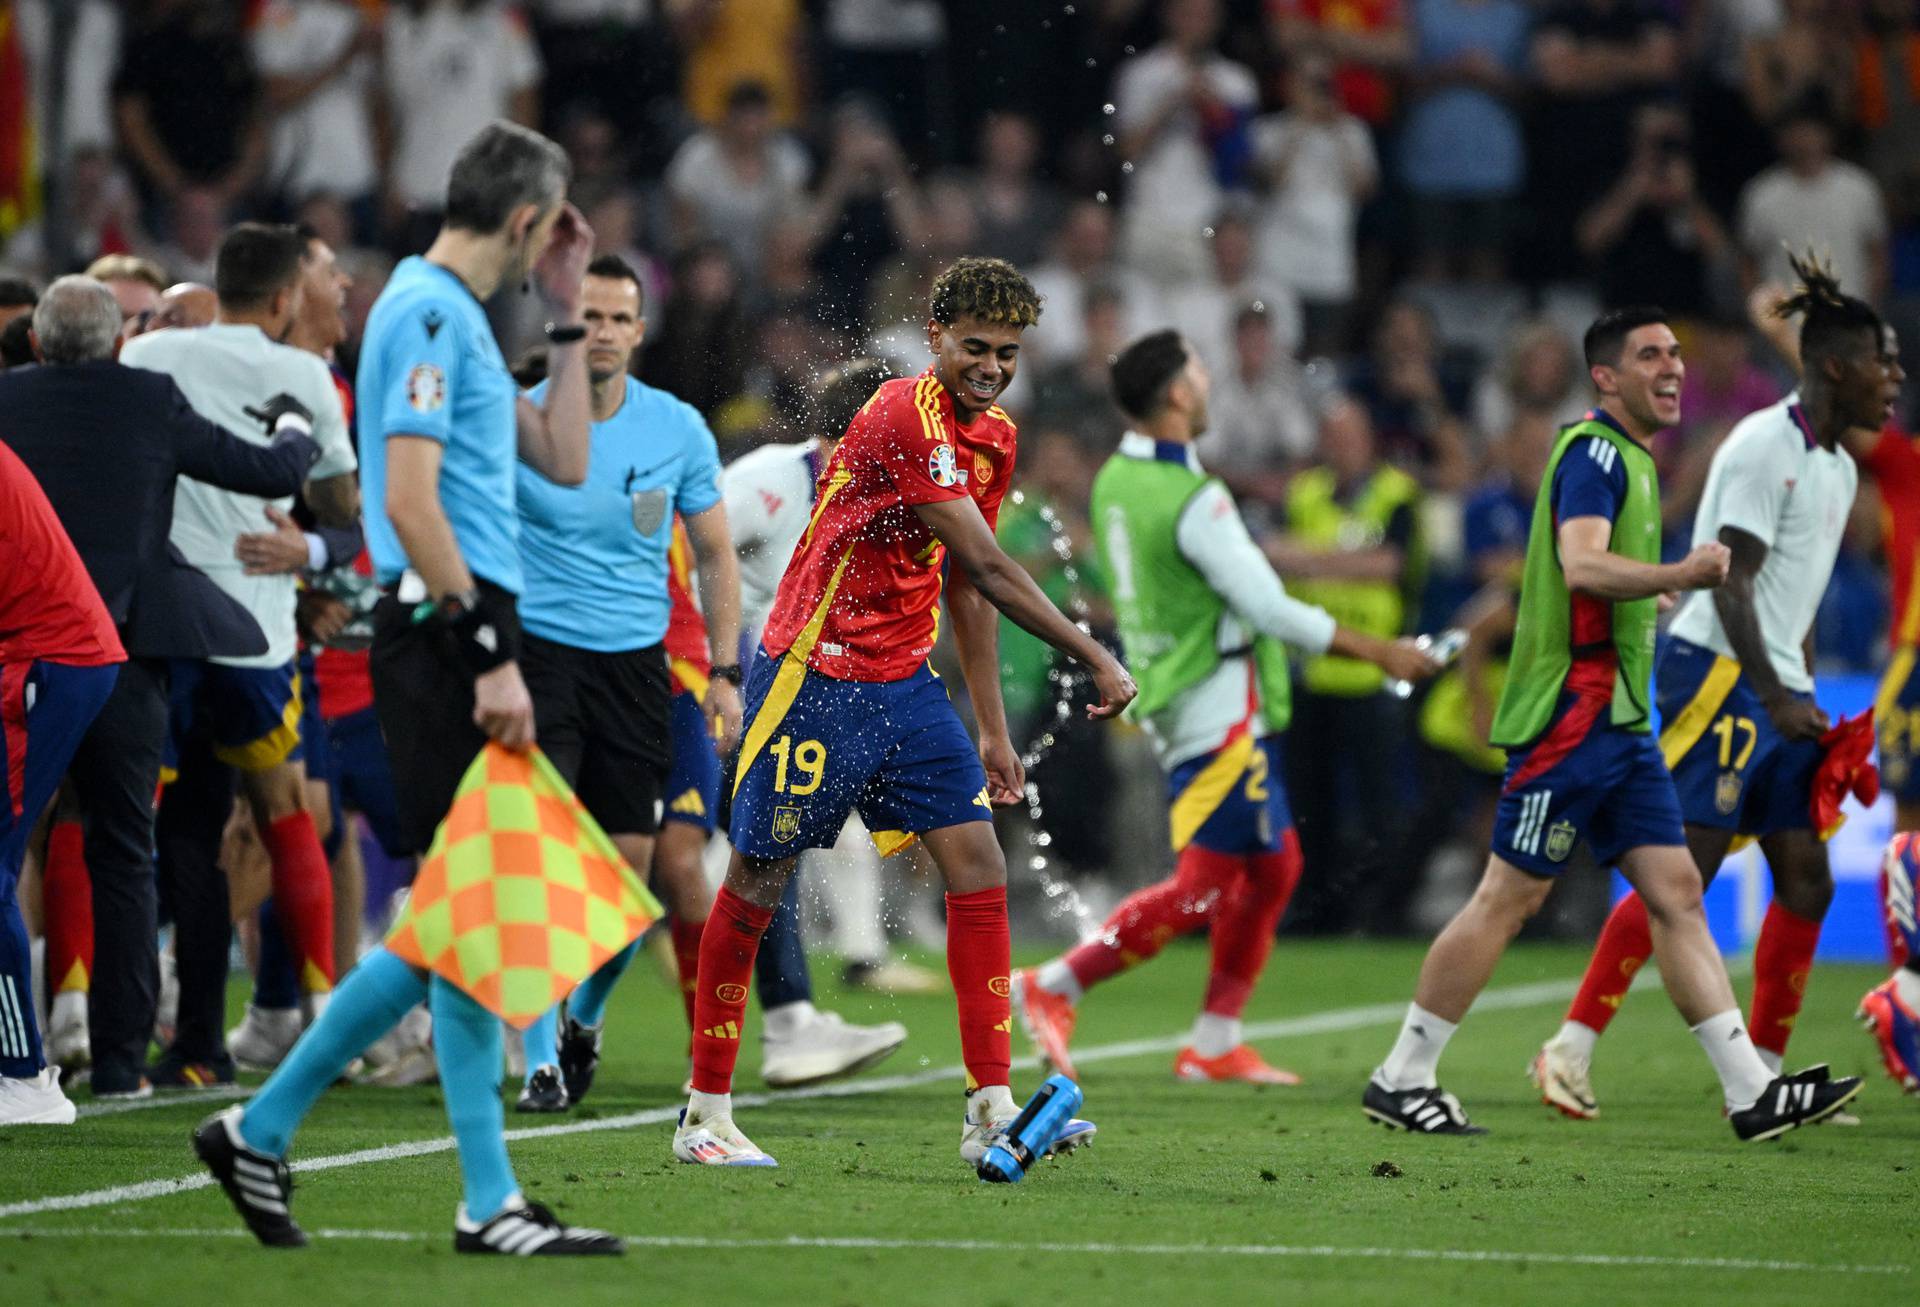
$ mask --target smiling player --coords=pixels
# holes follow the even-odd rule
[[[1056,609],[1027,574],[1000,550],[991,533],[1015,460],[1015,428],[996,402],[1015,374],[1023,331],[1037,320],[1040,300],[1025,276],[1001,260],[968,258],[942,272],[933,286],[927,332],[934,363],[923,375],[884,383],[854,419],[823,473],[816,509],[786,570],[748,681],[747,727],[735,781],[731,834],[737,850],[701,940],[691,1098],[672,1147],[683,1163],[774,1166],[733,1124],[730,1088],[744,1023],[748,978],[763,933],[801,850],[833,845],[850,810],[857,809],[881,842],[897,848],[916,835],[924,840],[947,882],[949,970],[956,994],[968,1092],[960,1155],[974,1164],[1018,1113],[1010,1088],[1010,942],[1005,898],[1006,865],[991,824],[992,804],[1016,802],[1026,779],[1008,735],[999,684],[996,609],[1091,670],[1101,702],[1090,714],[1111,717],[1135,697],[1134,683],[1115,658]],[[926,659],[936,640],[942,592],[982,737],[977,752]],[[1068,1148],[1090,1136],[1092,1125],[1076,1122],[1062,1138]]]

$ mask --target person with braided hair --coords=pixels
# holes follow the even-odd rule
[[[1891,416],[1905,376],[1878,314],[1865,302],[1846,293],[1821,261],[1810,253],[1791,260],[1800,286],[1773,309],[1783,321],[1798,320],[1803,376],[1798,391],[1738,422],[1713,457],[1695,524],[1694,545],[1718,541],[1732,553],[1728,579],[1719,589],[1689,595],[1675,615],[1657,673],[1662,750],[1679,792],[1688,847],[1704,881],[1710,882],[1738,839],[1758,839],[1773,875],[1774,896],[1757,941],[1749,1029],[1763,1061],[1777,1073],[1799,1011],[1833,884],[1824,837],[1813,811],[1814,780],[1834,739],[1828,717],[1816,704],[1808,637],[1856,496],[1858,471],[1844,439],[1851,430],[1879,430]],[[1596,1042],[1621,1004],[1634,974],[1652,953],[1646,907],[1636,893],[1615,905],[1561,1031],[1542,1048],[1528,1071],[1546,1104],[1574,1118],[1591,1119],[1599,1112],[1588,1074]]]

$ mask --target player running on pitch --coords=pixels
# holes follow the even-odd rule
[[[1617,865],[1646,901],[1663,982],[1720,1076],[1729,1121],[1740,1139],[1768,1138],[1838,1111],[1861,1088],[1858,1078],[1830,1079],[1824,1067],[1780,1077],[1761,1060],[1743,1023],[1701,905],[1701,877],[1687,853],[1677,793],[1650,729],[1650,689],[1656,610],[1664,593],[1717,588],[1728,575],[1729,549],[1718,542],[1700,543],[1680,563],[1660,564],[1657,475],[1645,442],[1679,420],[1683,366],[1678,342],[1659,310],[1638,307],[1605,313],[1585,333],[1584,353],[1599,402],[1586,419],[1561,432],[1533,510],[1510,672],[1495,719],[1493,741],[1510,755],[1488,867],[1473,897],[1440,934],[1423,963],[1415,996],[1394,1046],[1365,1088],[1362,1109],[1381,1124],[1427,1134],[1478,1134],[1455,1097],[1439,1088],[1436,1076],[1440,1054],[1522,924],[1538,910],[1577,842],[1585,838],[1600,863]]]
[[[1295,1084],[1299,1077],[1273,1067],[1243,1041],[1240,1016],[1271,950],[1275,931],[1301,873],[1301,854],[1281,779],[1280,744],[1291,706],[1288,643],[1315,655],[1330,651],[1376,663],[1394,678],[1425,679],[1439,666],[1409,641],[1387,641],[1342,627],[1324,610],[1291,597],[1247,532],[1228,488],[1204,472],[1192,444],[1207,428],[1210,379],[1204,364],[1177,332],[1163,329],[1128,345],[1111,369],[1117,405],[1139,425],[1126,434],[1093,483],[1092,513],[1103,567],[1111,578],[1122,640],[1142,689],[1129,711],[1145,726],[1168,780],[1175,874],[1126,898],[1110,915],[1101,934],[1039,968],[1014,975],[1016,1008],[1029,1035],[1056,1070],[1073,1077],[1068,1046],[1083,990],[1157,954],[1169,939],[1211,924],[1212,970],[1191,1041],[1175,1058],[1174,1075],[1185,1080]]]
[[[1750,1032],[1763,1061],[1777,1074],[1803,997],[1833,883],[1823,832],[1813,828],[1812,795],[1829,721],[1815,702],[1807,641],[1851,512],[1859,475],[1843,441],[1850,430],[1875,431],[1887,421],[1905,376],[1872,308],[1850,296],[1812,259],[1792,261],[1803,285],[1774,311],[1784,319],[1799,318],[1804,377],[1799,392],[1740,421],[1714,454],[1695,522],[1695,545],[1718,541],[1732,552],[1728,580],[1710,594],[1695,593],[1676,612],[1658,670],[1661,748],[1679,793],[1688,846],[1704,882],[1711,882],[1738,836],[1758,838],[1773,876],[1774,894],[1756,945]],[[1593,1049],[1652,949],[1646,907],[1637,893],[1615,905],[1562,1028],[1541,1050],[1527,1071],[1547,1104],[1574,1118],[1593,1118],[1599,1110],[1588,1076]]]
[[[991,534],[1015,459],[1015,429],[996,402],[1015,374],[1023,331],[1038,319],[1040,300],[1025,277],[1005,261],[967,257],[940,273],[932,289],[927,339],[935,361],[924,374],[883,384],[854,420],[825,470],[817,507],[788,567],[749,677],[746,733],[736,775],[730,831],[736,851],[703,936],[699,962],[692,1094],[672,1144],[680,1161],[713,1165],[774,1166],[734,1125],[730,1093],[754,955],[800,850],[833,844],[850,810],[858,809],[870,829],[918,835],[947,880],[948,954],[968,1089],[960,1155],[974,1165],[1018,1113],[1010,1088],[1010,941],[1005,897],[1006,865],[991,823],[992,804],[1018,801],[1025,777],[1007,731],[998,678],[996,608],[1090,670],[1101,702],[1089,714],[1110,718],[1135,697],[1135,685],[1117,660],[1055,608],[1029,576],[1001,551]],[[982,738],[976,750],[926,659],[935,643],[942,590]],[[1062,1138],[1068,1148],[1092,1134],[1091,1124],[1073,1123]]]

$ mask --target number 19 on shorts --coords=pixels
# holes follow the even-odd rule
[[[782,735],[768,747],[769,754],[774,758],[776,766],[773,788],[775,792],[797,797],[805,797],[817,791],[823,781],[827,752],[823,744],[817,739],[806,739],[795,744],[790,736]]]

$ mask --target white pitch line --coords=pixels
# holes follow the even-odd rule
[[[257,1091],[253,1087],[234,1085],[207,1090],[172,1093],[156,1093],[148,1098],[95,1100],[78,1105],[77,1114],[81,1119],[179,1106],[195,1106],[218,1105],[248,1098]]]
[[[1539,1252],[1514,1250],[1408,1248],[1380,1246],[1070,1242],[1046,1243],[956,1239],[919,1239],[866,1236],[789,1236],[774,1238],[737,1238],[690,1236],[620,1236],[628,1246],[664,1250],[728,1250],[941,1251],[1000,1254],[1032,1253],[1109,1256],[1185,1257],[1226,1255],[1239,1257],[1392,1260],[1702,1270],[1738,1272],[1795,1272],[1898,1276],[1910,1275],[1913,1268],[1905,1264],[1820,1263],[1777,1259],[1681,1257],[1655,1255]],[[251,1233],[231,1226],[214,1229],[40,1228],[24,1227],[0,1231],[0,1238],[218,1238],[251,1239]],[[311,1239],[426,1244],[445,1240],[444,1234],[370,1229],[319,1229],[306,1231]]]
[[[0,1205],[0,1219],[102,1207],[209,1188],[215,1183],[206,1172]],[[736,1107],[752,1107],[811,1099],[865,1096],[957,1080],[964,1070],[956,1065],[907,1074],[857,1079],[799,1090],[735,1095]],[[1260,1040],[1336,1032],[1398,1022],[1405,1015],[1404,1003],[1366,1005],[1246,1025],[1245,1037]],[[294,1172],[314,1172],[442,1153],[454,1149],[455,1140],[445,1136],[292,1161]],[[674,1122],[682,1104],[678,1104],[607,1117],[505,1131],[507,1142],[555,1137]],[[1474,1004],[1479,1011],[1521,1008],[1567,999],[1576,990],[1576,981],[1559,980],[1519,985],[1488,991]],[[1142,1055],[1178,1051],[1188,1040],[1187,1031],[1173,1035],[1097,1046],[1074,1054],[1077,1065]],[[1037,1057],[1024,1063],[1037,1066]]]

